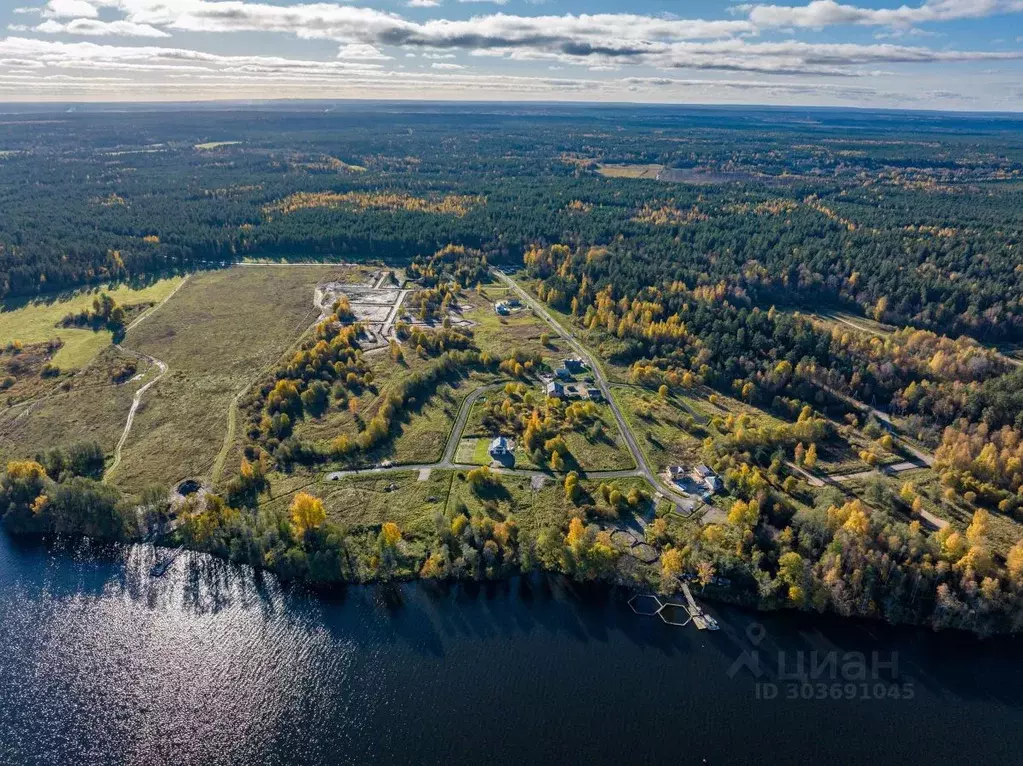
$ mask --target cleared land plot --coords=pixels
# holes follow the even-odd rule
[[[375,534],[384,522],[395,522],[399,526],[406,541],[417,554],[423,554],[425,542],[435,532],[435,515],[443,512],[447,502],[453,472],[435,470],[422,482],[418,471],[402,471],[384,474],[346,477],[337,481],[323,480],[321,475],[311,479],[307,476],[271,474],[272,499],[262,503],[261,509],[286,513],[298,490],[323,499],[329,520],[352,533],[365,532]]]
[[[507,297],[507,291],[500,291],[496,288],[486,287],[483,296],[470,295],[462,300],[466,305],[463,317],[474,323],[474,336],[480,349],[505,356],[518,349],[528,353],[540,352],[548,366],[554,366],[563,357],[570,355],[571,351],[568,346],[548,324],[528,310],[518,311],[506,316],[497,315],[494,310],[494,303]],[[540,341],[543,334],[549,335],[549,344],[545,347]]]
[[[872,319],[841,311],[822,311],[810,316],[820,323],[830,328],[837,326],[843,329],[856,330],[881,337],[891,334],[896,328],[892,326],[878,322]]]
[[[47,341],[58,337],[64,344],[54,357],[53,363],[62,369],[77,369],[83,367],[111,342],[111,333],[104,331],[95,332],[90,329],[64,328],[56,326],[67,314],[92,308],[93,300],[105,291],[117,304],[127,306],[146,303],[157,303],[165,298],[182,282],[183,276],[158,281],[144,288],[136,289],[125,286],[104,286],[67,294],[56,295],[17,302],[5,302],[0,311],[0,346],[14,340],[19,340],[26,344]]]
[[[456,474],[452,480],[447,509],[449,516],[460,512],[470,516],[476,513],[484,513],[496,519],[514,518],[521,530],[534,535],[547,527],[564,528],[572,515],[582,514],[588,507],[591,511],[587,520],[604,525],[617,525],[621,522],[603,499],[599,491],[600,481],[583,479],[580,483],[583,493],[578,505],[567,500],[562,482],[548,480],[538,489],[533,489],[532,479],[527,476],[501,475],[499,486],[477,493],[465,479]],[[614,482],[625,494],[635,485],[652,495],[650,486],[643,479],[619,479]]]
[[[320,314],[313,303],[315,285],[336,275],[336,266],[296,267],[239,267],[196,275],[157,313],[128,333],[123,346],[167,362],[169,373],[144,396],[122,456],[122,463],[111,478],[128,490],[138,490],[150,483],[167,485],[188,477],[206,476],[227,436],[228,411],[236,394],[264,373],[296,341]]]
[[[409,471],[376,476],[348,478],[335,482],[321,482],[312,494],[322,494],[329,518],[337,523],[351,527],[378,526],[386,521],[396,522],[405,534],[426,535],[434,530],[434,515],[444,509],[451,480],[451,472],[435,471],[424,481],[419,481],[419,472]]]
[[[685,429],[687,415],[700,422],[683,404],[683,398],[672,396],[664,400],[649,392],[632,387],[616,386],[613,390],[613,394],[647,458],[660,471],[671,465],[686,465],[696,462],[702,446],[702,439],[708,434],[702,426],[694,424],[691,433]]]
[[[489,460],[488,449],[488,443],[485,439],[471,438],[465,438],[460,441],[455,454],[455,462],[463,464],[474,464],[478,465],[485,464],[479,461]]]
[[[399,423],[400,433],[394,441],[389,457],[399,463],[432,463],[440,460],[452,429],[462,400],[481,384],[480,380],[468,379],[459,382],[457,386],[444,385],[417,411],[411,414],[407,422]]]
[[[852,431],[847,438],[840,435],[825,442],[818,443],[818,462],[816,468],[817,473],[836,475],[861,472],[872,467],[858,456],[863,452],[871,452],[878,458],[877,465],[889,465],[903,461],[906,456],[884,450],[878,442],[870,439],[858,431]]]
[[[472,371],[464,377],[443,382],[431,396],[400,413],[393,426],[392,438],[370,453],[355,453],[352,465],[365,466],[388,460],[400,464],[432,463],[440,460],[464,398],[476,389],[494,381],[494,375]],[[347,408],[335,403],[319,418],[307,417],[297,423],[293,432],[304,441],[308,441],[326,449],[332,440],[341,435],[357,436],[363,424],[371,419],[387,399],[392,389],[414,371],[427,369],[434,360],[420,358],[406,349],[407,361],[395,362],[384,352],[369,357],[374,377],[373,385],[359,393],[359,401],[355,415]]]
[[[597,170],[600,175],[611,178],[649,179],[654,180],[663,169],[664,165],[654,164],[599,164]]]

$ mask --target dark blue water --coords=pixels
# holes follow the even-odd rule
[[[148,578],[153,552],[144,547],[98,548],[83,542],[57,546],[23,545],[0,534],[0,764],[311,764],[748,763],[944,763],[1019,764],[1023,759],[1023,646],[1009,641],[980,642],[964,637],[786,615],[762,616],[712,606],[724,628],[716,634],[669,626],[633,614],[618,591],[576,589],[558,581],[537,578],[481,587],[351,588],[330,600],[283,587],[271,578],[200,556],[183,556],[159,581]],[[757,699],[757,684],[748,668],[728,675],[736,659],[755,649],[759,660],[783,651],[793,665],[803,651],[899,655],[893,683],[858,699],[789,700],[775,660],[763,660],[761,681],[778,684],[778,699]]]

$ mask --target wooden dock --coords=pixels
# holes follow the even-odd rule
[[[687,602],[687,608],[694,624],[698,630],[718,630],[719,626],[716,620],[705,613],[695,600],[687,583],[682,581],[682,590]]]

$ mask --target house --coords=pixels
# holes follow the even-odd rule
[[[565,366],[561,366],[554,371],[555,376],[561,379],[571,379],[572,375],[571,371]]]
[[[550,397],[563,398],[565,393],[563,384],[557,381],[551,381],[546,386],[546,394]]]
[[[491,456],[495,458],[505,457],[511,453],[511,446],[509,440],[500,436],[492,440],[488,451]]]
[[[522,304],[518,299],[514,299],[501,300],[495,304],[495,312],[500,315],[505,316],[510,314],[514,310],[520,309]]]
[[[714,493],[721,490],[723,485],[720,478],[711,468],[704,464],[700,464],[695,467],[692,473],[692,478],[698,483],[706,487],[709,492]]]
[[[699,481],[702,481],[711,476],[715,475],[714,471],[711,468],[704,464],[698,464],[693,470],[693,478]]]
[[[586,368],[586,366],[581,359],[576,357],[572,358],[566,358],[562,363],[564,368],[571,374],[575,374],[583,372]]]
[[[710,493],[713,494],[719,492],[723,489],[723,484],[719,476],[714,475],[707,478],[704,483]]]
[[[704,464],[701,464],[689,469],[681,465],[669,466],[667,470],[669,478],[684,491],[691,494],[702,493],[705,498],[722,490],[723,484],[719,476],[710,468]]]
[[[599,389],[594,387],[588,387],[586,390],[586,395],[590,400],[595,401],[601,401],[603,397]]]

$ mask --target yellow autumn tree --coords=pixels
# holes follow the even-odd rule
[[[402,538],[402,534],[398,525],[393,522],[385,522],[381,528],[381,538],[382,544],[390,548],[395,548]]]
[[[971,523],[966,531],[966,537],[972,545],[979,545],[983,543],[988,533],[990,525],[990,518],[988,512],[982,509],[978,509],[974,513]]]
[[[682,550],[678,548],[668,548],[662,554],[661,559],[662,579],[669,580],[682,572],[684,564],[684,556]]]
[[[319,528],[326,519],[326,513],[323,503],[319,498],[300,491],[295,497],[290,507],[290,515],[292,524],[296,537],[301,538],[307,531]]]
[[[817,448],[815,443],[811,443],[804,456],[803,466],[808,470],[814,469],[818,461]]]
[[[1023,585],[1023,539],[1014,545],[1010,550],[1006,559],[1006,567],[1009,574],[1013,581],[1019,585]]]

